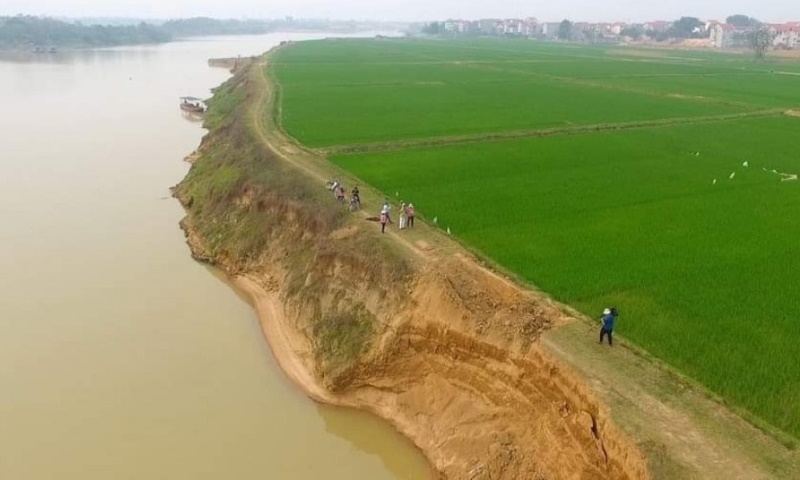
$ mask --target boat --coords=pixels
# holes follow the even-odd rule
[[[197,114],[201,114],[206,112],[207,106],[203,100],[198,98],[188,96],[190,97],[180,97],[180,108],[184,111]]]

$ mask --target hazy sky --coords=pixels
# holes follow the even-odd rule
[[[196,16],[206,16],[230,18],[271,18],[287,16],[314,18],[401,20],[433,20],[451,18],[502,18],[534,16],[542,20],[557,20],[568,18],[575,20],[602,21],[618,20],[627,21],[674,19],[684,15],[695,16],[704,19],[723,19],[730,14],[741,13],[753,16],[763,21],[775,22],[789,20],[800,20],[800,2],[795,0],[576,0],[295,0],[0,0],[0,15],[27,14],[62,16],[121,16],[151,18],[170,18]]]

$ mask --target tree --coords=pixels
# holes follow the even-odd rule
[[[704,22],[694,17],[682,17],[674,23],[670,30],[670,35],[674,38],[699,38],[703,36]]]
[[[558,31],[558,38],[562,40],[568,40],[572,38],[572,33],[573,23],[566,19],[560,23]]]
[[[587,28],[581,32],[584,41],[591,43],[595,43],[599,41],[600,37],[599,33],[592,28]]]
[[[24,16],[19,15],[14,17],[0,17],[0,48],[33,48],[37,49],[55,47],[93,47],[166,42],[171,39],[170,33],[162,27],[148,24],[111,26],[103,25],[85,25],[81,23],[65,22],[45,17]]]
[[[751,47],[754,51],[757,59],[761,59],[765,58],[768,50],[774,39],[774,35],[768,27],[762,26],[751,32],[749,38]]]
[[[636,26],[626,26],[620,33],[621,36],[628,37],[635,39],[642,38],[645,34],[644,30],[640,27]]]
[[[759,26],[761,22],[754,18],[745,15],[738,14],[727,17],[726,22],[727,23],[736,27],[741,28],[751,28]]]
[[[441,24],[438,22],[433,22],[422,28],[422,33],[433,35],[437,35],[444,32],[443,24]]]

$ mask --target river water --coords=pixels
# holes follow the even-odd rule
[[[214,271],[192,261],[177,223],[184,214],[167,190],[184,176],[188,167],[181,159],[196,147],[204,131],[180,113],[179,95],[209,96],[209,89],[228,78],[226,70],[207,67],[207,58],[257,54],[284,40],[301,40],[315,35],[282,34],[251,37],[210,38],[155,46],[131,47],[0,59],[0,215],[0,478],[4,480],[72,479],[428,479],[428,468],[419,451],[384,423],[362,413],[316,405],[297,392],[278,369],[264,341],[252,308]]]

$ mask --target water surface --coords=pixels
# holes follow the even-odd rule
[[[167,190],[184,176],[189,166],[180,160],[195,148],[205,131],[183,117],[178,107],[179,95],[209,96],[209,89],[228,78],[226,70],[207,67],[207,58],[257,54],[284,40],[308,38],[314,35],[283,34],[252,37],[212,38],[167,44],[0,59],[0,89],[3,99],[0,117],[0,366],[0,478],[7,480],[70,479],[427,479],[427,467],[419,452],[384,423],[362,413],[318,406],[295,391],[274,364],[251,307],[216,272],[192,261],[177,223],[184,214]]]

